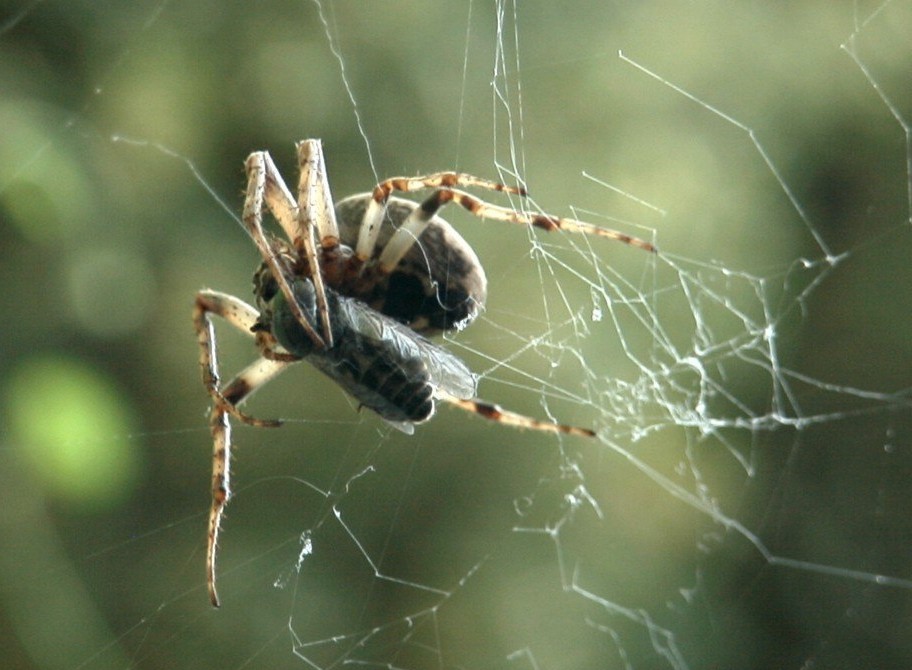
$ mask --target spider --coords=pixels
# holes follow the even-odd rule
[[[455,187],[475,187],[525,196],[525,191],[466,174],[445,171],[425,176],[391,178],[377,184],[372,192],[347,197],[333,206],[320,141],[311,139],[296,144],[300,175],[296,202],[267,152],[253,152],[246,160],[247,187],[242,219],[263,260],[254,276],[255,308],[237,297],[209,289],[198,292],[192,314],[199,345],[203,383],[211,399],[210,426],[213,439],[212,503],[209,514],[206,565],[208,593],[213,606],[220,606],[216,586],[216,552],[222,514],[230,496],[229,474],[231,442],[229,417],[259,427],[279,426],[282,421],[255,418],[238,409],[246,399],[290,365],[305,359],[331,378],[362,405],[407,434],[432,417],[437,400],[508,425],[592,438],[595,431],[530,418],[475,398],[476,378],[461,360],[426,337],[446,331],[462,329],[472,322],[485,304],[487,285],[484,269],[470,245],[436,212],[452,201],[479,217],[555,230],[601,235],[654,253],[654,246],[643,240],[579,221],[516,211],[485,202]],[[254,338],[261,356],[225,385],[220,384],[213,314]],[[264,204],[286,235],[284,239],[263,231]],[[434,189],[421,204],[392,196],[392,192],[410,192]]]

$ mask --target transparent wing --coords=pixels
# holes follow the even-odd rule
[[[412,334],[421,356],[428,367],[432,379],[442,391],[459,399],[470,399],[475,397],[477,386],[477,378],[469,369],[463,361],[450,352],[417,334]]]
[[[462,360],[447,350],[413,331],[395,320],[376,311],[357,300],[339,296],[339,308],[345,312],[344,317],[361,336],[381,342],[387,347],[395,349],[400,360],[419,357],[427,367],[432,383],[443,392],[459,399],[469,399],[475,396],[477,385],[477,379]]]

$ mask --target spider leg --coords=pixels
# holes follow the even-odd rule
[[[259,315],[253,307],[233,296],[216,291],[204,290],[197,293],[193,313],[193,320],[200,348],[200,361],[203,383],[215,404],[228,413],[232,413],[232,407],[236,404],[236,400],[225,396],[219,388],[219,378],[214,325],[208,315],[215,314],[223,318],[236,328],[253,336],[251,329],[257,321]],[[239,420],[257,423],[261,421],[242,414],[237,410]]]
[[[213,437],[212,496],[208,525],[206,566],[208,591],[212,605],[219,607],[215,568],[218,536],[222,514],[230,496],[231,416],[258,426],[275,426],[278,422],[256,419],[240,412],[237,407],[260,387],[272,379],[294,361],[269,358],[265,355],[247,367],[220,391],[216,343],[211,314],[220,316],[241,331],[253,336],[251,329],[257,321],[259,315],[253,307],[233,296],[215,291],[205,290],[197,294],[193,312],[193,319],[200,347],[200,360],[203,382],[213,401],[210,417],[210,430]]]
[[[380,257],[380,267],[385,272],[390,273],[415,242],[438,210],[450,202],[454,202],[481,219],[489,219],[541,228],[550,232],[556,230],[601,236],[611,239],[655,253],[657,249],[654,245],[644,240],[617,231],[574,219],[559,218],[550,215],[516,211],[512,209],[488,203],[465,192],[451,188],[439,188],[414,211],[393,234]]]
[[[386,274],[390,274],[419,238],[442,205],[437,195],[440,191],[435,191],[433,195],[418,206],[410,213],[389,239],[383,249],[378,260],[380,271]]]
[[[320,245],[325,257],[332,256],[332,251],[339,247],[339,234],[326,171],[322,145],[319,140],[309,139],[296,144],[299,167],[299,179],[296,234],[291,238],[298,255],[306,258],[316,292],[316,302],[322,324],[323,336],[327,348],[333,347],[333,340],[323,275],[314,240],[315,229],[320,238]]]
[[[297,208],[291,195],[267,152],[254,152],[247,158],[246,165],[248,184],[243,213],[243,220],[263,259],[284,295],[296,319],[318,348],[324,349],[332,346],[331,338],[324,339],[312,327],[297,302],[287,278],[287,271],[262,228],[262,215],[264,200],[287,235],[291,229],[289,237],[296,245],[299,239],[308,265],[315,278],[314,285],[318,285],[319,265],[311,235],[297,235]],[[328,316],[325,306],[325,292],[320,311]],[[329,332],[328,317],[324,322],[324,334]],[[319,291],[317,297],[319,306],[320,295]]]
[[[523,428],[546,432],[566,434],[589,438],[596,437],[596,432],[589,429],[544,421],[506,410],[496,404],[487,402],[477,399],[461,399],[448,395],[441,395],[439,399],[463,410],[477,414],[487,419],[518,428]]]
[[[393,191],[408,192],[429,188],[436,189],[397,229],[388,241],[379,259],[379,266],[383,272],[390,273],[407,253],[439,210],[450,202],[455,202],[479,218],[496,220],[541,228],[548,231],[559,230],[605,237],[652,252],[658,251],[654,245],[642,239],[586,222],[537,213],[516,211],[510,208],[494,205],[455,188],[459,186],[475,187],[527,196],[525,189],[512,187],[463,173],[444,172],[418,177],[396,177],[381,182],[374,188],[361,224],[355,255],[363,263],[373,254],[388,200]]]
[[[414,177],[393,177],[380,182],[375,188],[373,194],[375,198],[387,199],[394,192],[411,192],[433,188],[449,188],[457,186],[475,187],[493,191],[510,193],[522,196],[528,195],[524,187],[513,187],[491,180],[464,173],[460,173],[449,171]]]
[[[356,257],[363,262],[370,258],[376,245],[388,199],[393,192],[411,192],[431,188],[451,187],[458,185],[481,188],[524,196],[526,192],[523,188],[507,186],[497,182],[462,173],[450,172],[440,172],[428,175],[412,177],[395,177],[380,182],[374,189],[364,215],[355,252]]]
[[[299,209],[304,217],[311,216],[305,221],[315,226],[319,237],[320,245],[325,248],[339,244],[339,232],[328,181],[321,141],[313,138],[296,143],[300,179],[299,184]]]

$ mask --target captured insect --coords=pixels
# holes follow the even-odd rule
[[[607,237],[654,253],[655,247],[646,241],[580,221],[517,211],[483,201],[456,187],[474,187],[524,196],[526,191],[462,173],[442,172],[425,176],[391,178],[377,184],[372,192],[351,196],[333,205],[320,140],[307,139],[296,144],[300,176],[296,202],[267,152],[254,152],[246,159],[247,187],[242,220],[263,259],[253,278],[256,308],[236,297],[210,289],[198,292],[192,314],[199,344],[203,383],[211,398],[210,427],[213,438],[212,506],[209,513],[206,570],[210,602],[219,607],[216,585],[216,551],[222,513],[230,495],[229,475],[231,442],[229,417],[254,426],[279,426],[281,421],[255,418],[238,409],[247,398],[290,365],[304,359],[327,375],[362,405],[407,434],[434,415],[437,400],[514,427],[593,437],[595,431],[531,418],[475,398],[477,379],[460,359],[427,337],[468,326],[484,306],[488,283],[478,256],[453,227],[436,214],[446,203],[455,202],[479,218]],[[219,375],[213,314],[254,338],[261,356],[222,387]],[[286,235],[282,239],[263,231],[264,205]],[[411,192],[434,189],[421,204],[393,196],[392,192]]]

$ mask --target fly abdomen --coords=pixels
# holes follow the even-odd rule
[[[364,405],[389,421],[417,423],[430,419],[434,412],[433,388],[427,367],[421,359],[416,357],[402,358],[390,354],[397,353],[388,341],[365,339],[354,333],[348,333],[348,339],[340,341],[327,358],[335,363],[331,375]],[[325,370],[321,364],[317,363],[318,367]]]
[[[435,383],[420,353],[426,341],[419,335],[355,299],[345,297],[326,287],[327,304],[334,345],[331,349],[318,349],[292,313],[281,291],[275,293],[270,302],[271,329],[278,342],[291,353],[305,359],[330,377],[364,406],[374,411],[388,421],[400,423],[420,423],[433,416]],[[296,279],[292,286],[295,299],[313,329],[320,331],[313,284],[308,279]]]

